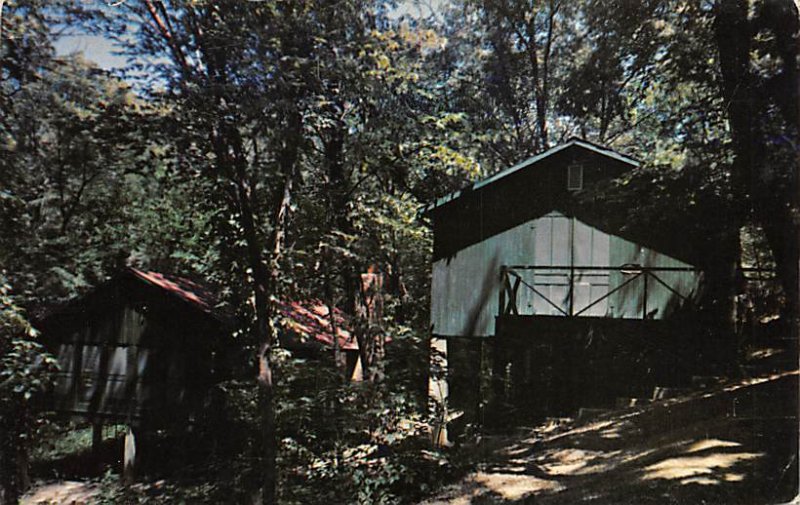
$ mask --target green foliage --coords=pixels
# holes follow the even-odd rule
[[[36,402],[51,384],[57,366],[55,361],[35,339],[36,334],[12,297],[11,289],[4,276],[0,274],[0,497],[6,503],[14,503],[26,484],[25,480],[28,448],[31,444],[31,437],[37,422]]]
[[[41,344],[35,341],[36,334],[26,319],[22,310],[15,303],[11,294],[11,288],[4,277],[0,277],[0,366],[0,399],[4,412],[10,412],[11,408],[30,404],[34,395],[44,391],[50,383],[52,373],[55,368],[55,360],[44,352]]]
[[[417,499],[446,479],[452,470],[447,455],[430,450],[430,420],[426,413],[426,397],[420,390],[419,378],[427,364],[417,356],[422,347],[420,339],[412,333],[395,332],[388,347],[384,381],[379,384],[362,383],[343,383],[339,375],[323,363],[287,359],[279,361],[282,380],[279,412],[281,441],[282,501],[288,503],[409,503]]]
[[[394,503],[414,500],[457,467],[442,454],[428,451],[426,385],[431,232],[418,217],[419,207],[475,178],[513,164],[575,134],[640,156],[643,169],[579,196],[621,218],[611,225],[629,230],[671,229],[686,240],[685,247],[714,267],[721,244],[743,232],[744,263],[782,264],[775,226],[750,224],[755,214],[768,215],[771,194],[782,205],[794,174],[796,134],[784,116],[794,92],[775,93],[772,84],[789,76],[778,31],[769,29],[769,2],[753,1],[747,87],[752,91],[757,141],[769,146],[758,169],[748,172],[759,193],[743,192],[728,112],[738,103],[725,97],[713,2],[487,1],[448,1],[429,19],[396,19],[389,3],[369,0],[321,1],[129,1],[113,6],[13,0],[4,5],[0,94],[0,261],[23,306],[34,309],[70,298],[96,285],[124,264],[200,276],[216,287],[236,319],[237,346],[253,353],[257,345],[256,271],[266,264],[273,270],[268,295],[293,299],[320,298],[350,312],[358,332],[390,335],[385,357],[375,359],[376,382],[345,385],[326,358],[303,361],[275,351],[282,498],[286,503]],[[215,441],[207,465],[188,479],[124,491],[106,479],[107,502],[246,501],[260,482],[262,445],[256,391],[248,358],[236,364],[235,380],[220,385],[215,393],[225,399],[227,420],[204,419],[203,437]],[[25,408],[47,381],[36,366],[49,367],[22,314],[2,290],[2,412]],[[134,87],[76,56],[54,57],[50,29],[73,20],[80,17],[88,31],[114,38],[132,58],[128,76],[140,72]],[[358,275],[371,269],[385,274],[383,321],[367,321],[357,305]],[[285,222],[275,219],[288,182],[292,182]],[[274,238],[284,224],[286,233],[276,252]],[[731,213],[748,217],[731,225]]]
[[[36,434],[38,441],[31,451],[31,462],[43,462],[52,461],[70,455],[90,451],[92,441],[92,430],[91,426],[77,427],[70,423],[64,427],[43,416],[42,425],[38,427]]]
[[[277,391],[280,483],[280,503],[317,504],[335,503],[382,504],[412,503],[454,476],[464,465],[451,463],[449,455],[430,449],[430,422],[425,413],[425,395],[420,390],[419,377],[425,362],[419,359],[421,340],[411,333],[398,332],[391,344],[385,380],[380,385],[365,383],[345,383],[335,370],[330,356],[317,360],[296,359],[284,350],[276,350],[273,357],[280,380]],[[239,503],[248,501],[258,486],[261,449],[257,392],[250,381],[234,380],[217,385],[211,395],[221,400],[214,410],[216,417],[201,420],[194,433],[204,448],[195,456],[200,463],[177,470],[165,481],[156,476],[129,488],[123,488],[111,474],[101,481],[103,503]]]
[[[69,298],[104,279],[107,273],[123,264],[137,241],[129,232],[145,217],[137,208],[145,206],[153,191],[148,179],[155,150],[147,137],[154,111],[136,98],[128,85],[107,75],[80,57],[55,60],[39,76],[19,89],[7,118],[5,132],[11,144],[4,157],[6,177],[0,183],[7,232],[0,239],[0,258],[19,292],[30,303],[54,302]]]

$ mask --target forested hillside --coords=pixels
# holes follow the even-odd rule
[[[692,243],[713,289],[706,310],[719,326],[735,331],[735,296],[742,293],[737,267],[773,268],[781,283],[758,295],[777,301],[763,311],[796,333],[798,306],[798,6],[791,0],[681,1],[448,0],[426,3],[373,0],[124,0],[118,1],[6,0],[0,10],[0,504],[15,503],[27,484],[28,453],[61,424],[38,401],[51,382],[55,364],[38,341],[36,322],[54,308],[93,289],[127,266],[204,281],[217,294],[218,310],[230,316],[235,353],[229,378],[216,387],[229,417],[197,428],[215,445],[200,459],[170,472],[157,490],[126,489],[105,478],[104,499],[113,502],[409,503],[465,471],[476,454],[431,447],[427,392],[431,232],[419,209],[441,196],[577,136],[638,158],[641,168],[585,196],[595,203],[628,210],[624,228],[680,227]],[[316,299],[347,314],[359,347],[364,383],[346,383],[338,354],[329,367],[288,354],[279,344],[280,300]],[[53,45],[67,32],[105,36],[128,58],[126,70],[106,71],[79,54],[57,55]],[[361,281],[364,272],[382,272],[382,315],[373,318]]]

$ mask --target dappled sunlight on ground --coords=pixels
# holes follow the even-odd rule
[[[725,454],[715,453],[709,455],[668,458],[658,463],[650,465],[645,468],[644,480],[659,479],[682,479],[699,475],[711,475],[718,469],[727,469],[738,463],[761,457],[764,453],[739,453]]]
[[[529,503],[540,505],[607,504],[611,503],[741,505],[757,503],[779,503],[791,499],[797,491],[797,371],[724,385],[696,394],[655,403],[635,411],[625,410],[582,425],[562,426],[555,433],[534,428],[529,433],[509,438],[507,446],[495,452],[493,458],[462,482],[447,489],[437,497],[423,503],[429,505],[451,503],[470,505]],[[742,415],[736,405],[756,406]],[[760,410],[766,403],[768,411]]]
[[[32,491],[24,496],[19,503],[22,505],[77,505],[90,504],[99,493],[99,487],[95,484],[76,481],[63,481],[53,483],[37,485]]]
[[[744,480],[744,474],[726,473],[717,478],[703,477],[692,477],[680,480],[680,484],[716,485],[718,485],[724,482],[739,482]]]
[[[518,500],[524,497],[538,492],[547,491],[556,491],[562,487],[559,483],[551,480],[547,480],[524,474],[511,474],[478,472],[473,479],[485,489],[506,500]]]
[[[634,462],[638,460],[646,458],[652,455],[657,452],[657,449],[648,449],[650,450],[635,451],[631,452],[627,452],[625,456],[620,459],[620,463],[625,464]]]
[[[604,439],[616,439],[621,438],[625,433],[629,434],[636,431],[636,426],[629,420],[620,420],[609,427],[603,429],[599,432],[599,436]]]
[[[747,359],[751,360],[760,359],[764,359],[778,355],[786,352],[785,350],[777,348],[766,348],[762,349],[759,349],[752,351],[747,354]]]
[[[552,476],[571,475],[584,475],[601,472],[607,470],[613,464],[615,459],[622,452],[618,450],[609,452],[597,451],[589,451],[571,448],[555,451],[536,459],[542,462],[541,467],[547,474]]]
[[[702,440],[691,445],[685,452],[688,453],[700,452],[705,450],[714,448],[735,447],[739,447],[742,445],[737,442],[728,441],[716,439],[705,439],[707,440]]]

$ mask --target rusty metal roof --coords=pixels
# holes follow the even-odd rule
[[[313,341],[327,347],[333,347],[332,322],[335,328],[339,346],[341,350],[358,350],[357,340],[351,331],[352,324],[347,315],[338,308],[334,308],[332,321],[327,304],[317,299],[287,300],[276,302],[281,324],[292,336],[293,343],[307,343]],[[231,316],[219,308],[218,300],[214,293],[208,286],[185,277],[148,270],[127,267],[120,275],[129,276],[162,290],[217,320],[230,322]],[[66,311],[83,300],[88,294],[71,301],[50,312],[46,317]],[[114,282],[121,276],[116,276],[102,284],[104,286]],[[92,293],[96,293],[98,288],[92,289]]]
[[[339,347],[344,350],[358,350],[357,338],[350,332],[350,323],[344,311],[334,308],[332,322],[327,304],[318,299],[311,299],[300,301],[292,300],[278,301],[277,306],[282,326],[301,340],[308,341],[313,340],[325,346],[333,347],[333,339],[332,324],[335,326]],[[217,303],[212,291],[203,285],[184,277],[133,268],[128,268],[136,277],[171,293],[209,314],[215,314]]]
[[[190,303],[206,313],[213,313],[217,304],[216,299],[211,290],[205,286],[184,277],[164,274],[158,272],[141,270],[130,267],[128,269],[136,277],[150,284],[154,285],[167,291]]]
[[[331,320],[329,306],[320,300],[313,299],[304,301],[278,301],[277,304],[283,328],[294,334],[294,338],[307,342],[313,340],[325,346],[332,347],[334,343],[333,334],[334,325],[339,348],[343,350],[358,350],[358,344],[356,339],[349,329],[350,323],[345,313],[337,308],[333,309],[333,320]]]

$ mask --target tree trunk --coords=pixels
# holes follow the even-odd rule
[[[16,505],[23,490],[21,479],[20,464],[26,461],[20,459],[22,449],[20,435],[24,426],[20,416],[8,415],[8,412],[15,412],[15,408],[20,404],[4,405],[5,415],[0,415],[0,505]]]
[[[748,0],[731,0],[716,4],[715,33],[723,78],[722,95],[729,104],[728,113],[731,126],[735,157],[731,169],[731,188],[733,205],[727,210],[730,217],[728,228],[720,231],[720,245],[715,248],[722,251],[721,256],[710,269],[709,282],[713,287],[717,329],[727,333],[732,342],[735,329],[734,314],[734,301],[736,286],[735,267],[740,264],[739,251],[739,231],[752,212],[752,195],[754,179],[754,169],[753,164],[758,146],[755,137],[753,118],[752,78],[749,74],[749,60],[750,44],[748,20]]]
[[[335,308],[336,306],[332,286],[330,269],[331,259],[330,251],[326,249],[324,253],[324,281],[325,299],[328,309],[328,315],[333,347],[334,363],[337,370],[343,378],[346,369],[346,365],[342,351],[339,344],[337,326],[335,316]]]
[[[709,331],[706,361],[720,368],[719,373],[726,374],[736,362],[738,350],[738,341],[736,337],[736,323],[735,300],[738,278],[737,274],[740,263],[740,247],[738,234],[735,229],[722,230],[709,240],[709,262],[702,266],[708,288],[703,299],[704,325]]]
[[[259,414],[261,416],[264,458],[262,488],[262,503],[267,504],[276,503],[276,454],[275,425],[273,401],[274,391],[270,355],[273,338],[270,320],[270,297],[271,287],[270,276],[262,254],[255,219],[249,182],[244,175],[244,169],[240,166],[237,179],[237,187],[239,198],[239,215],[247,250],[249,265],[252,271],[253,280],[255,323],[255,337],[258,344],[258,373],[257,377]]]
[[[798,305],[798,261],[800,250],[798,243],[798,223],[795,215],[798,209],[797,166],[790,168],[789,181],[771,183],[763,165],[770,149],[758,118],[766,113],[770,92],[753,73],[750,60],[751,38],[754,31],[748,18],[749,2],[745,0],[717,1],[715,16],[715,29],[723,79],[722,92],[726,102],[731,126],[735,156],[732,169],[733,201],[740,203],[733,215],[735,224],[742,225],[749,212],[762,226],[776,262],[777,272],[787,299],[786,310],[794,331],[797,325]],[[793,42],[787,53],[784,78],[791,80],[796,74],[797,21],[788,24],[772,16],[758,22],[774,23],[770,27],[777,35]],[[784,117],[797,117],[788,111],[797,109],[797,83],[791,82],[791,91],[772,97],[778,105],[795,100],[794,107],[784,106]],[[784,0],[779,6],[796,19],[797,10],[790,0]],[[786,124],[786,131],[796,131],[797,124]],[[797,138],[795,134],[794,145],[796,150]]]
[[[785,314],[792,322],[793,332],[797,331],[798,305],[800,298],[798,291],[798,279],[800,275],[798,268],[798,260],[800,256],[798,245],[798,238],[800,232],[796,218],[790,210],[797,207],[797,203],[792,201],[790,208],[786,204],[786,199],[779,198],[772,203],[782,203],[786,205],[778,205],[762,206],[757,212],[758,219],[761,224],[775,260],[776,273],[781,282],[786,301]]]
[[[278,450],[274,406],[274,383],[270,359],[270,354],[275,338],[274,329],[271,322],[274,314],[274,306],[269,296],[277,294],[281,271],[281,260],[293,191],[299,148],[302,138],[302,120],[299,112],[292,103],[292,108],[288,112],[286,135],[279,158],[279,168],[283,177],[283,185],[273,213],[269,270],[263,261],[259,261],[259,274],[256,278],[256,302],[260,308],[258,324],[260,341],[258,356],[259,370],[257,380],[259,387],[259,409],[262,422],[262,434],[264,442],[264,471],[262,485],[262,499],[264,504],[271,505],[277,502],[277,454]]]
[[[262,425],[262,431],[264,459],[261,488],[261,499],[264,504],[276,504],[276,486],[277,478],[276,457],[277,453],[273,399],[274,394],[270,354],[273,338],[273,330],[271,326],[271,306],[270,296],[275,283],[271,282],[271,273],[265,262],[253,202],[253,185],[247,170],[247,161],[238,130],[234,126],[219,124],[219,131],[213,140],[218,166],[232,181],[236,188],[236,198],[232,209],[238,216],[246,247],[247,260],[252,273],[255,321],[254,336],[258,344],[257,363],[258,404]],[[276,214],[275,228],[281,226]]]
[[[763,3],[755,21],[757,26],[769,29],[774,38],[775,50],[783,63],[780,72],[762,85],[762,89],[757,90],[759,96],[766,96],[779,107],[784,135],[794,150],[794,164],[786,164],[789,172],[781,183],[770,185],[766,183],[758,194],[755,209],[756,217],[761,224],[775,259],[777,272],[786,298],[785,316],[790,320],[793,337],[797,338],[798,325],[800,321],[800,289],[798,285],[800,272],[800,213],[800,188],[798,184],[798,170],[800,166],[800,123],[800,82],[797,63],[800,52],[800,3],[796,0],[777,0]],[[771,148],[761,136],[763,154]]]
[[[2,430],[0,430],[0,505],[10,505],[18,503],[19,493],[16,481],[16,449],[12,441],[12,433],[4,425]]]
[[[360,347],[363,345],[362,361],[366,361],[371,367],[364,373],[364,377],[370,382],[378,382],[382,377],[380,364],[384,356],[384,335],[381,325],[383,314],[383,293],[384,281],[383,274],[371,270],[367,273],[359,276],[359,319],[362,324],[362,331],[359,333],[362,339],[359,343]]]
[[[325,128],[327,136],[324,140],[324,158],[328,177],[327,192],[327,200],[331,230],[336,230],[349,235],[352,230],[347,207],[347,180],[344,164],[344,125],[339,121],[331,119],[332,126]],[[327,247],[324,254],[325,284],[325,290],[326,302],[329,307],[329,313],[332,332],[334,361],[337,371],[341,372],[344,370],[342,354],[336,333],[334,310],[335,306],[331,276],[334,259],[333,252]],[[343,258],[340,270],[345,292],[344,312],[352,316],[354,304],[354,292],[352,288],[352,269],[349,264],[349,258]],[[340,111],[339,107],[332,107],[332,114],[338,115]]]
[[[345,131],[346,125],[341,121],[333,120],[334,125],[326,129],[328,134],[324,144],[325,161],[327,166],[329,184],[328,189],[328,202],[331,215],[333,228],[347,235],[351,235],[355,232],[349,212],[349,178],[345,168],[344,157]],[[345,293],[345,311],[351,315],[355,315],[357,289],[354,277],[354,270],[349,259],[345,258],[341,270]],[[341,108],[337,107],[336,112]]]
[[[332,228],[348,236],[352,235],[355,231],[349,211],[349,202],[350,190],[344,161],[345,131],[346,125],[341,121],[335,119],[333,126],[326,128],[328,135],[324,142],[324,151],[328,174],[328,201],[329,209],[332,220]],[[351,317],[353,324],[353,332],[359,345],[359,358],[361,362],[363,376],[368,377],[370,373],[371,362],[370,362],[364,321],[360,314],[358,304],[359,280],[352,259],[344,257],[340,271],[345,294],[344,312]],[[338,114],[342,107],[335,107],[334,111]]]

